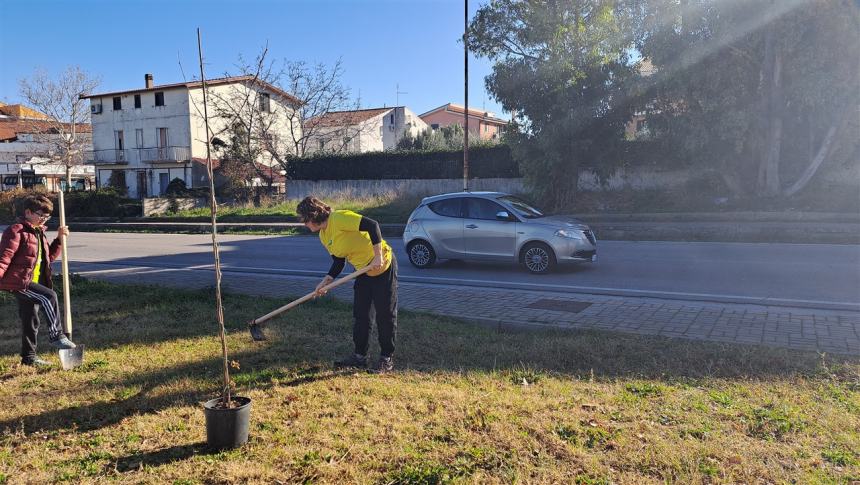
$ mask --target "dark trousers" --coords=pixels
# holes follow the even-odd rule
[[[369,344],[369,338],[371,323],[375,313],[379,342],[382,356],[388,357],[393,356],[397,322],[397,262],[393,255],[389,269],[377,276],[362,275],[355,280],[354,287],[354,313],[353,336],[356,354],[367,355]]]
[[[53,290],[40,284],[30,283],[27,289],[12,292],[16,298],[22,326],[22,336],[21,355],[22,359],[31,359],[36,356],[37,336],[40,324],[39,313],[40,306],[48,320],[48,332],[50,340],[55,340],[61,336],[60,314],[57,296]]]

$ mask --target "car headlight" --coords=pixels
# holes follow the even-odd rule
[[[572,239],[583,240],[583,234],[579,231],[567,229],[562,229],[555,232],[555,236]]]

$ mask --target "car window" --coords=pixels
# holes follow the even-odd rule
[[[436,214],[447,217],[454,217],[458,218],[462,217],[462,198],[459,197],[455,198],[445,199],[428,204],[428,207]]]
[[[503,196],[498,199],[506,202],[511,205],[517,214],[525,218],[530,219],[544,217],[544,214],[538,209],[519,198],[512,196]]]
[[[487,220],[496,220],[496,214],[501,211],[507,211],[500,205],[490,200],[475,198],[467,198],[467,218]]]

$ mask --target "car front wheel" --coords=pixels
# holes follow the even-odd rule
[[[540,243],[531,243],[523,248],[522,255],[522,263],[529,272],[537,274],[545,274],[551,272],[554,268],[556,264],[556,259],[554,253],[547,245]]]
[[[416,267],[421,269],[428,268],[434,264],[436,259],[435,252],[430,244],[420,240],[411,242],[408,246],[407,249],[408,256],[411,264]]]

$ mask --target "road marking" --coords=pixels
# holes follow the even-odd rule
[[[667,291],[659,290],[642,290],[634,289],[519,282],[515,283],[507,283],[494,280],[445,278],[420,276],[399,276],[399,280],[406,283],[441,285],[455,287],[459,286],[489,288],[506,290],[549,291],[632,297],[716,302],[723,303],[752,304],[766,306],[778,306],[833,310],[860,311],[860,303],[836,301],[744,296],[740,295]],[[324,271],[302,270],[291,270],[271,268],[242,266],[237,268],[222,265],[222,273],[255,274],[312,277],[323,277]],[[140,268],[145,267],[155,267],[179,269],[194,271],[214,271],[214,264],[206,264],[189,266],[167,263],[149,263],[145,265],[130,265],[119,262],[87,261],[75,261],[75,262]]]

